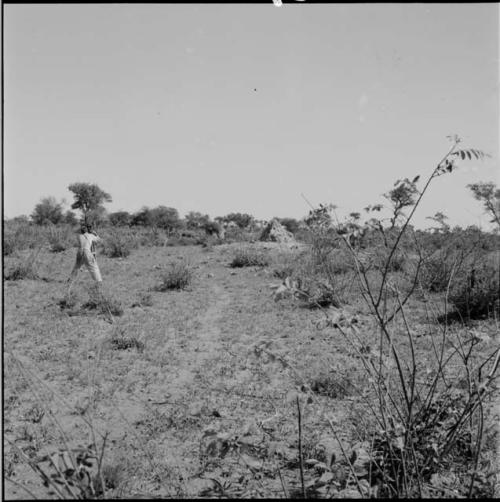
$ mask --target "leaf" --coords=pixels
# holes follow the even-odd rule
[[[472,158],[471,154],[469,150],[467,150],[466,153],[470,161]]]
[[[413,184],[417,182],[418,182],[419,178],[420,180],[420,175],[417,175],[413,180],[412,182]]]
[[[459,151],[459,152],[462,159],[463,161],[465,158],[465,152],[462,150]]]

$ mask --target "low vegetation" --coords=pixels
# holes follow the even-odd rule
[[[263,251],[250,248],[239,248],[235,253],[230,264],[232,268],[252,267],[253,266],[261,267],[265,267],[269,265],[269,259]]]
[[[161,281],[157,288],[158,291],[179,290],[185,289],[191,284],[194,273],[191,265],[183,259],[182,261],[173,263],[166,270],[161,273]]]

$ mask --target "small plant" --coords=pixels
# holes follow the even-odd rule
[[[67,294],[65,298],[61,299],[58,303],[59,307],[63,310],[67,310],[65,309],[71,310],[75,308],[77,303],[77,298],[75,294],[71,292]]]
[[[253,266],[259,266],[264,267],[269,265],[269,261],[268,257],[261,252],[254,250],[242,248],[242,249],[237,250],[229,267],[236,268],[246,267]]]
[[[100,291],[96,289],[92,289],[90,293],[90,297],[88,301],[82,305],[82,309],[95,310],[101,314],[108,316],[119,316],[123,315],[124,310],[120,302],[112,297],[105,295]]]
[[[134,337],[130,337],[124,336],[122,332],[119,336],[113,336],[110,340],[110,345],[113,350],[121,350],[136,349],[141,353],[144,349],[144,343],[140,341]]]
[[[177,290],[185,289],[191,283],[193,276],[193,271],[191,266],[185,261],[172,264],[168,270],[163,272],[161,276],[161,282],[157,289],[160,291]]]
[[[331,374],[321,375],[313,379],[309,385],[311,389],[314,393],[336,399],[342,399],[351,395],[356,394],[355,388],[349,378],[335,373],[329,373]]]
[[[335,292],[335,291],[328,287],[327,285],[319,283],[314,286],[316,286],[313,291],[308,294],[307,302],[307,306],[312,309],[320,308],[324,308],[332,306],[337,308],[341,307],[343,303]]]

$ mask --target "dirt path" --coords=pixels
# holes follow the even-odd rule
[[[180,355],[178,362],[178,369],[177,376],[172,380],[167,393],[173,398],[180,397],[186,392],[186,388],[192,386],[198,370],[208,361],[212,358],[222,349],[220,338],[221,334],[220,325],[220,321],[221,315],[230,302],[230,293],[220,285],[218,278],[213,278],[208,293],[210,297],[211,301],[208,307],[196,320],[200,328],[192,333],[193,337]]]

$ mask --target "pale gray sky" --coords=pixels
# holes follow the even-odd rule
[[[114,197],[107,209],[135,211],[144,205],[176,207],[182,215],[193,209],[215,216],[244,211],[264,220],[276,216],[302,217],[310,209],[299,194],[303,193],[312,203],[331,202],[340,206],[340,215],[379,201],[397,178],[429,174],[449,145],[445,137],[456,133],[464,139],[463,146],[482,149],[492,154],[492,160],[465,164],[455,174],[437,179],[415,221],[418,226],[437,211],[445,211],[453,225],[486,224],[479,203],[470,196],[465,184],[483,180],[499,182],[499,8],[497,4],[287,4],[278,8],[270,4],[172,4],[4,5],[4,174],[5,216],[29,214],[42,196],[72,199],[66,186],[77,181],[95,182]]]

